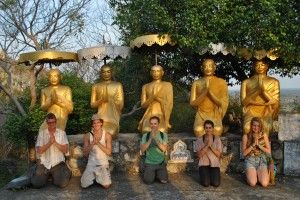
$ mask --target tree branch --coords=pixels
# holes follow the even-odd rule
[[[122,114],[121,117],[122,118],[127,117],[134,114],[134,113],[142,108],[140,105],[141,101],[137,101],[139,102],[135,102],[137,103],[135,104],[130,112]]]
[[[18,110],[22,116],[26,116],[26,111],[25,113],[24,109],[20,103],[15,96],[8,91],[2,84],[1,82],[0,84],[0,89],[2,89],[13,102],[16,106]]]

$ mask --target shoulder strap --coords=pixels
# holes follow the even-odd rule
[[[146,141],[147,143],[150,138],[150,133],[148,132],[149,133],[145,133],[147,134],[146,137]]]
[[[149,133],[145,133],[147,134],[146,137],[146,141],[147,143],[150,138],[150,132],[147,132]],[[162,132],[160,132],[160,135],[163,141],[164,138],[164,133]]]
[[[93,136],[94,136],[93,132],[91,131],[88,132]]]
[[[160,132],[160,137],[161,135],[162,140],[164,140],[164,133],[162,132]]]

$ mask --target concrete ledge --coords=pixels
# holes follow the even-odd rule
[[[139,151],[140,141],[141,135],[134,133],[120,133],[118,138],[113,141],[113,156],[110,158],[111,170],[127,172],[130,173],[135,174],[139,172],[139,164],[140,158]],[[221,166],[221,172],[239,172],[243,171],[243,161],[240,160],[240,147],[241,135],[227,134],[226,137],[221,137],[223,145],[223,156]],[[169,173],[177,173],[187,171],[192,171],[198,169],[198,160],[196,154],[194,150],[194,141],[196,141],[196,137],[194,137],[192,133],[177,133],[175,134],[168,134],[169,138],[168,157],[173,148],[173,144],[179,140],[181,140],[186,143],[188,149],[191,153],[192,159],[195,161],[191,163],[168,163],[167,166]],[[70,155],[67,160],[68,165],[72,171],[74,176],[80,176],[84,169],[88,159],[83,157],[82,153],[83,135],[69,135],[68,137],[70,145]]]

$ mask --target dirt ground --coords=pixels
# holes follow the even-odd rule
[[[198,176],[196,171],[190,174],[174,174],[169,176],[170,181],[167,184],[155,183],[151,185],[147,185],[142,182],[139,176],[135,175],[129,175],[122,173],[116,173],[112,174],[113,184],[111,188],[106,190],[97,185],[96,184],[86,189],[82,189],[80,186],[80,178],[76,177],[72,178],[68,186],[63,189],[57,188],[50,183],[45,187],[41,189],[34,189],[30,188],[22,190],[15,191],[0,189],[0,199],[18,199],[22,200],[43,199],[110,199],[157,199],[161,200],[170,199],[227,199],[240,199],[244,200],[251,199],[285,199],[300,199],[300,177],[279,177],[275,186],[271,186],[267,188],[262,188],[260,185],[253,188],[247,185],[241,175],[234,175],[222,174],[222,181],[221,186],[217,188],[211,187],[205,188],[198,184]]]

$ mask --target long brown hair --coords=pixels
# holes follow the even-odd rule
[[[253,133],[252,128],[252,124],[253,126],[254,122],[258,122],[260,126],[260,132],[264,131],[263,130],[263,126],[262,121],[259,117],[254,117],[251,119],[250,126],[250,130],[248,134],[247,135],[248,140],[247,141],[247,146],[251,145],[254,141]]]

